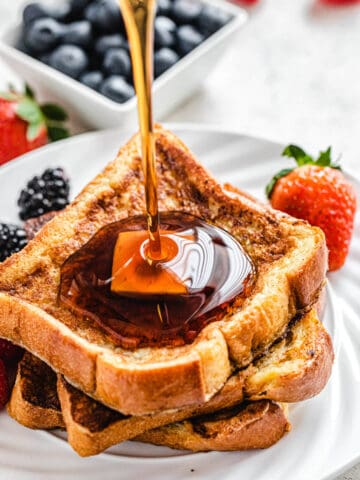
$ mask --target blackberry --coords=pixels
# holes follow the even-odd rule
[[[27,236],[25,230],[17,225],[0,223],[0,262],[4,261],[8,257],[14,253],[20,251],[27,243]]]
[[[67,176],[62,168],[49,169],[45,170],[41,176],[36,176],[32,178],[21,192],[18,201],[18,205],[20,208],[19,216],[23,220],[40,216],[47,212],[63,210],[69,202],[69,181]]]

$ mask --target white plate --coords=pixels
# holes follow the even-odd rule
[[[97,457],[80,459],[58,435],[28,430],[18,425],[4,413],[0,415],[0,478],[8,480],[99,480],[138,479],[141,474],[148,480],[188,479],[227,480],[243,479],[270,480],[285,479],[298,480],[331,479],[360,459],[360,323],[357,313],[360,309],[360,283],[357,278],[360,270],[360,228],[358,215],[353,244],[346,266],[341,271],[330,276],[325,322],[334,340],[336,359],[331,379],[325,390],[316,398],[291,407],[290,416],[293,428],[278,444],[267,450],[250,452],[194,454],[129,442],[124,443]],[[19,189],[28,179],[48,166],[64,166],[70,175],[74,194],[109,161],[113,158],[118,148],[130,136],[126,132],[116,130],[87,134],[46,147],[0,168],[0,220],[17,221],[16,199]],[[177,125],[172,127],[197,155],[200,160],[222,181],[228,181],[262,198],[264,187],[272,173],[289,162],[279,156],[284,146],[264,140],[204,127]],[[359,194],[360,184],[353,179]]]

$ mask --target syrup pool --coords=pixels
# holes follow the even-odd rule
[[[162,239],[170,252],[165,260],[148,263],[146,255],[146,246],[148,241],[146,216],[135,216],[103,227],[79,250],[62,265],[59,300],[83,317],[91,319],[108,334],[114,344],[129,349],[150,346],[177,346],[192,342],[206,325],[223,317],[226,309],[235,298],[246,297],[252,284],[255,272],[253,264],[238,241],[223,229],[213,226],[194,216],[180,212],[162,212],[160,229]]]

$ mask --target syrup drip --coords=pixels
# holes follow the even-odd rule
[[[161,240],[159,228],[159,220],[157,189],[157,181],[155,163],[155,147],[152,110],[153,51],[153,37],[155,10],[155,0],[119,0],[120,7],[123,15],[130,45],[134,82],[137,98],[142,151],[142,162],[145,184],[146,209],[147,213],[147,226],[149,234],[149,251],[148,259],[158,260],[162,258]]]
[[[209,224],[196,217],[180,212],[162,212],[161,217],[161,232],[165,243],[171,251],[167,260],[150,265],[143,261],[148,242],[146,227],[148,222],[145,216],[136,216],[105,226],[84,246],[67,260],[61,270],[60,300],[81,316],[90,318],[108,333],[114,344],[128,349],[141,347],[166,345],[177,346],[192,342],[201,330],[209,323],[220,319],[232,300],[246,297],[251,289],[254,270],[251,262],[239,243],[225,231]],[[127,251],[119,250],[120,254],[126,257],[127,273],[117,267],[117,241],[124,234],[130,239]],[[125,291],[120,285],[120,294],[116,294],[117,284],[128,274],[134,288]],[[167,276],[170,271],[173,276],[181,279],[182,293],[173,294],[171,287],[178,288],[177,282],[171,285]],[[148,284],[154,284],[154,278],[158,280],[155,291],[152,285],[149,292]],[[140,268],[139,278],[133,273]],[[142,270],[145,264],[148,269],[147,273]]]

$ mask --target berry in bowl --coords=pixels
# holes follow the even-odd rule
[[[0,55],[27,81],[37,85],[40,92],[63,104],[70,112],[89,126],[100,128],[135,122],[136,118],[136,103],[132,77],[129,46],[121,13],[116,0],[70,0],[53,4],[43,3],[30,3],[23,9],[21,22],[9,28],[0,39]],[[154,36],[154,73],[156,79],[154,85],[154,103],[156,117],[164,115],[178,105],[195,91],[208,75],[222,55],[225,47],[230,43],[233,36],[246,21],[247,15],[243,10],[227,2],[219,0],[158,0]]]

